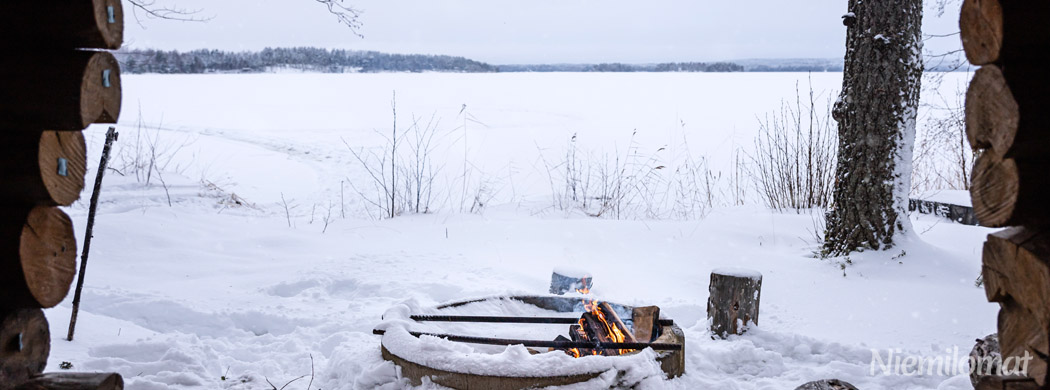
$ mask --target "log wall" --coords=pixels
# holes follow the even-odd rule
[[[985,378],[978,384],[977,389],[1050,389],[1047,370],[1050,357],[1050,208],[1050,112],[1045,106],[1050,100],[1050,77],[1042,66],[1050,56],[1050,2],[1023,0],[964,0],[960,22],[961,37],[967,58],[973,64],[982,66],[975,74],[967,92],[965,106],[967,135],[972,147],[984,149],[973,170],[971,193],[975,213],[982,226],[1009,228],[990,235],[984,245],[982,275],[988,301],[1000,303],[998,327],[1002,357],[1032,357],[1023,378]]]
[[[78,199],[84,187],[86,168],[86,146],[82,130],[94,123],[116,123],[121,109],[121,85],[119,64],[107,49],[118,49],[123,41],[123,11],[120,0],[75,0],[61,1],[9,0],[0,5],[0,31],[5,39],[0,45],[0,70],[8,76],[0,86],[0,180],[0,389],[123,389],[123,379],[117,374],[44,373],[51,348],[49,325],[43,310],[59,304],[68,295],[76,270],[77,245],[71,218],[56,206],[69,206]]]

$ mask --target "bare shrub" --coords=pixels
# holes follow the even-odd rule
[[[391,102],[393,122],[389,135],[377,132],[385,140],[379,150],[361,148],[355,149],[343,138],[344,144],[364,171],[368,174],[372,187],[370,191],[359,188],[353,180],[347,179],[351,187],[367,204],[366,210],[370,216],[381,218],[391,218],[404,213],[430,213],[434,194],[434,181],[441,167],[432,159],[439,133],[438,129],[439,123],[432,117],[425,123],[415,117],[409,127],[399,132],[396,99],[396,92]]]
[[[969,190],[973,166],[981,151],[971,147],[968,142],[965,129],[964,94],[963,90],[957,90],[954,97],[950,100],[938,92],[939,103],[927,104],[929,116],[918,133],[914,150],[911,193],[915,195],[937,190]]]
[[[749,155],[749,172],[757,191],[768,207],[779,210],[790,209],[798,210],[827,207],[831,204],[837,149],[837,131],[831,118],[830,108],[824,112],[819,112],[815,102],[817,98],[810,85],[807,102],[803,102],[801,94],[796,87],[796,99],[793,103],[783,102],[780,109],[759,120],[760,132],[755,142],[754,154]]]
[[[721,176],[711,172],[705,158],[695,158],[687,150],[679,156],[667,156],[668,152],[665,146],[650,152],[636,142],[636,131],[631,137],[626,149],[615,148],[610,152],[597,153],[587,152],[580,148],[578,136],[574,135],[570,138],[562,161],[552,163],[541,155],[541,160],[547,172],[552,194],[552,207],[557,210],[582,212],[590,217],[618,219],[664,219],[669,218],[686,219],[703,217],[714,206],[717,183]]]

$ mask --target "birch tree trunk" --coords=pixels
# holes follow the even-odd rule
[[[833,116],[838,123],[839,144],[833,204],[827,215],[824,255],[838,256],[865,249],[882,250],[893,246],[895,238],[911,229],[907,214],[912,154],[922,71],[921,38],[922,0],[877,1],[849,0],[849,13],[842,18],[848,28],[842,93],[833,108]]]

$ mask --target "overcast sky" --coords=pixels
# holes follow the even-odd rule
[[[200,15],[211,19],[204,23],[177,22],[149,19],[139,11],[138,22],[125,0],[127,15],[126,48],[256,50],[266,47],[309,46],[404,53],[451,54],[496,64],[559,63],[710,61],[755,58],[841,58],[844,52],[845,29],[839,19],[846,10],[846,0],[749,0],[733,1],[691,0],[542,0],[520,1],[488,0],[345,0],[363,11],[362,39],[353,34],[315,0],[158,0],[156,4],[201,10]],[[940,34],[956,32],[958,9],[949,10],[940,19],[928,8],[925,23],[927,33]],[[959,47],[958,36],[927,41],[927,49],[943,52]]]

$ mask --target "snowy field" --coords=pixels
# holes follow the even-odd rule
[[[835,95],[842,75],[789,73],[499,74],[427,74],[126,75],[121,135],[102,194],[76,340],[64,341],[71,303],[47,311],[54,335],[49,371],[68,360],[79,370],[119,371],[132,389],[268,389],[289,383],[287,389],[357,389],[406,387],[379,355],[379,338],[370,333],[386,310],[400,304],[428,307],[455,300],[505,294],[546,293],[552,268],[569,266],[588,270],[595,276],[594,296],[625,304],[658,305],[686,331],[686,376],[672,380],[645,380],[639,388],[790,389],[809,380],[839,378],[868,389],[970,389],[967,376],[871,376],[872,349],[931,357],[968,353],[975,339],[994,332],[997,308],[974,283],[980,271],[980,248],[988,229],[958,225],[934,217],[913,215],[916,235],[897,249],[883,253],[861,253],[849,259],[815,260],[815,212],[769,212],[755,196],[733,197],[720,189],[711,207],[693,218],[595,218],[553,206],[550,165],[564,157],[572,135],[591,158],[635,151],[704,157],[712,173],[728,178],[758,132],[758,120],[811,83],[820,103]],[[433,213],[379,220],[353,188],[372,195],[368,174],[348,149],[378,150],[392,127],[391,96],[396,89],[399,127],[404,129],[416,118],[439,121],[434,158],[443,168],[435,175]],[[706,320],[708,274],[720,267],[745,267],[764,273],[760,326],[726,342],[710,340]],[[91,166],[98,162],[105,126],[87,130]],[[961,73],[947,75],[940,92],[953,96],[969,76]],[[82,235],[88,207],[83,200],[68,209]],[[469,212],[480,193],[485,205]]]

